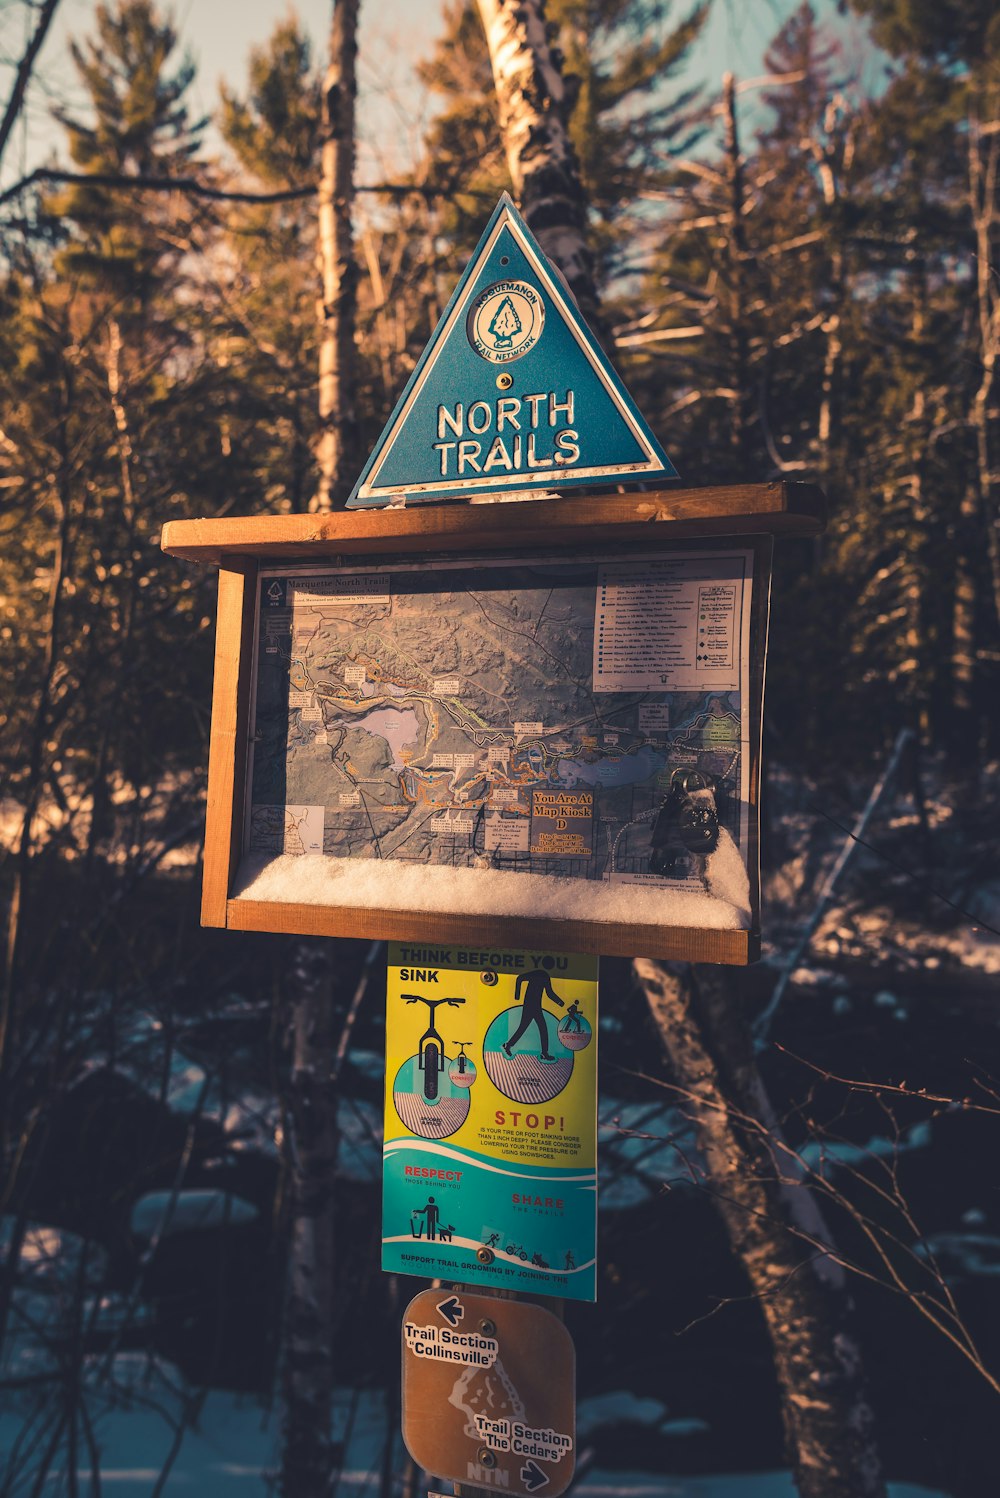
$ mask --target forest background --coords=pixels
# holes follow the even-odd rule
[[[652,0],[549,0],[568,81],[564,112],[587,202],[604,336],[640,408],[690,485],[782,477],[818,481],[830,499],[830,525],[818,543],[784,543],[777,554],[766,727],[769,961],[732,995],[756,1011],[830,878],[844,836],[895,744],[907,745],[847,889],[841,884],[812,943],[821,977],[799,969],[760,1066],[787,1129],[842,1217],[862,1299],[870,1285],[901,1307],[890,1345],[867,1348],[890,1473],[966,1496],[986,1492],[988,1400],[994,1400],[984,1302],[1000,1261],[996,1184],[974,1167],[995,1112],[996,1029],[985,1002],[1000,901],[989,852],[997,830],[1000,22],[988,0],[855,0],[849,52],[806,3],[777,28],[755,77],[700,84],[689,61],[710,12]],[[1,1491],[36,1491],[49,1479],[74,1490],[83,1454],[92,1487],[101,1469],[100,1422],[129,1401],[149,1399],[170,1430],[161,1476],[176,1462],[211,1388],[268,1394],[281,1367],[291,1134],[287,1073],[289,946],[278,939],[203,934],[197,923],[215,580],[159,552],[158,531],[169,518],[308,510],[318,490],[316,192],[323,66],[291,12],[252,55],[244,81],[224,84],[209,126],[192,106],[194,79],[170,16],[148,0],[98,6],[73,50],[73,106],[55,106],[66,168],[0,192],[3,887],[8,953],[0,1013],[4,1386],[19,1414]],[[605,1166],[622,1195],[601,1296],[645,1317],[653,1294],[640,1246],[685,1238],[656,1312],[679,1333],[675,1363],[613,1343],[611,1382],[590,1392],[647,1398],[704,1426],[659,1421],[638,1442],[661,1471],[749,1469],[782,1463],[778,1400],[765,1339],[711,1220],[711,1190],[696,1204],[662,1185],[686,1174],[684,1100],[647,1091],[637,1025],[608,1036],[616,1095],[603,1105]],[[354,453],[368,453],[502,190],[511,185],[480,12],[453,2],[417,73],[433,102],[410,160],[379,181],[370,164],[354,208],[358,374],[352,400]],[[338,1187],[350,1305],[379,1297],[372,1250],[373,1099],[378,1097],[377,953],[343,943],[331,989],[341,1014],[369,990],[345,1077]],[[386,1389],[391,1428],[389,1304],[352,1387]],[[609,967],[605,990],[626,1008],[636,1000],[626,972]],[[621,1407],[606,1422],[605,1463],[621,1462]],[[387,1445],[380,1478],[387,1492],[403,1460]]]

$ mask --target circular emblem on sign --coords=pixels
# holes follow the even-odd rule
[[[512,280],[495,283],[480,293],[470,309],[467,320],[467,335],[474,350],[482,358],[494,364],[506,363],[524,356],[535,346],[541,337],[544,321],[544,307],[540,294],[528,283]]]

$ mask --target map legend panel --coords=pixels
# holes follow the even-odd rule
[[[738,615],[735,584],[702,585],[698,591],[698,651],[696,660],[703,669],[732,672],[736,666],[736,623]]]
[[[652,562],[640,568],[613,564],[601,568],[597,584],[593,672],[595,692],[672,691],[711,687],[728,690],[739,689],[739,642],[745,633],[748,642],[750,569],[748,553],[741,552],[729,555],[716,553]]]

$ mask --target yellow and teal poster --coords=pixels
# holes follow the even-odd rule
[[[596,1300],[597,958],[551,952],[489,951],[390,943],[387,990],[382,1269],[587,1301]]]

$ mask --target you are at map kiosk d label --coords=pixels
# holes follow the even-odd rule
[[[596,1299],[596,1142],[597,958],[579,955],[433,948],[390,943],[387,990],[382,1269],[588,1301]]]

